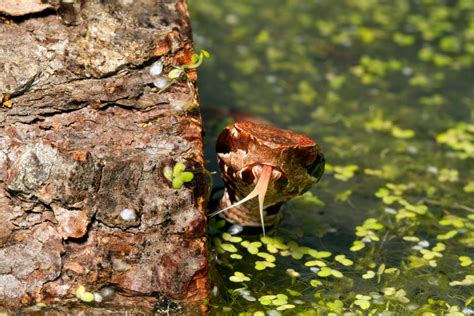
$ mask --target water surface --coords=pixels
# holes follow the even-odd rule
[[[204,123],[208,130],[208,155],[212,156],[213,136],[230,121],[213,114],[233,110],[264,118],[278,126],[309,135],[321,145],[326,156],[327,170],[321,181],[308,194],[285,205],[283,222],[270,237],[262,241],[259,237],[236,239],[218,232],[211,237],[217,258],[214,279],[218,293],[210,302],[214,313],[247,313],[251,315],[342,313],[386,315],[443,313],[449,315],[474,314],[474,308],[474,69],[474,0],[442,1],[429,0],[409,1],[341,0],[337,1],[279,0],[254,0],[228,1],[190,0],[190,9],[196,47],[208,50],[213,55],[198,71],[202,107]],[[207,168],[217,170],[212,162]]]

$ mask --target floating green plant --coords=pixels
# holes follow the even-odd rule
[[[344,181],[346,181],[354,177],[355,173],[359,168],[357,165],[337,166],[333,166],[327,163],[326,167],[327,171],[333,171],[334,173],[334,177],[339,180]]]
[[[451,128],[444,132],[438,135],[436,139],[438,143],[443,144],[449,147],[454,150],[457,156],[462,159],[474,158],[474,124],[459,123],[455,127]]]
[[[248,281],[250,281],[250,278],[241,272],[237,271],[235,271],[233,276],[230,276],[229,279],[231,282],[240,283]]]

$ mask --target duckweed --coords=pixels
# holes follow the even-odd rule
[[[250,278],[241,272],[235,270],[234,275],[230,276],[229,279],[231,282],[240,283],[250,281]]]

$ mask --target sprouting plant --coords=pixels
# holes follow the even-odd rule
[[[168,73],[168,78],[171,80],[176,80],[180,78],[181,76],[186,75],[186,70],[189,69],[195,69],[201,65],[204,59],[205,58],[209,58],[210,56],[209,52],[205,50],[201,49],[200,53],[198,54],[194,53],[191,58],[191,64],[187,64],[181,65],[176,67]]]
[[[167,89],[181,78],[184,78],[187,82],[189,78],[187,77],[186,70],[195,69],[200,66],[205,58],[209,58],[210,54],[205,50],[201,50],[199,54],[194,53],[191,58],[191,63],[177,66],[173,66],[174,68],[166,75],[162,74],[163,68],[163,63],[162,59],[155,62],[150,68],[149,73],[156,79],[152,82],[156,87],[160,89],[158,93],[165,91]]]
[[[80,285],[77,289],[75,293],[77,298],[78,298],[82,301],[87,302],[92,302],[94,299],[94,294],[90,292],[87,292],[84,286]]]
[[[194,176],[193,172],[185,171],[186,166],[182,163],[181,164],[180,162],[175,164],[173,168],[169,167],[171,166],[166,166],[163,171],[165,178],[172,182],[172,187],[177,190],[181,188],[185,182],[186,183],[192,181],[194,177]]]

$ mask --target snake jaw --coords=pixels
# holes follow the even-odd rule
[[[257,180],[254,188],[247,196],[243,198],[239,201],[225,208],[210,214],[211,217],[242,204],[250,200],[255,197],[258,197],[260,217],[263,233],[265,237],[265,228],[263,206],[264,208],[264,201],[268,188],[268,186],[273,177],[274,172],[276,177],[280,177],[282,173],[276,170],[271,166],[263,164],[265,165],[257,165],[252,168],[252,172]]]

